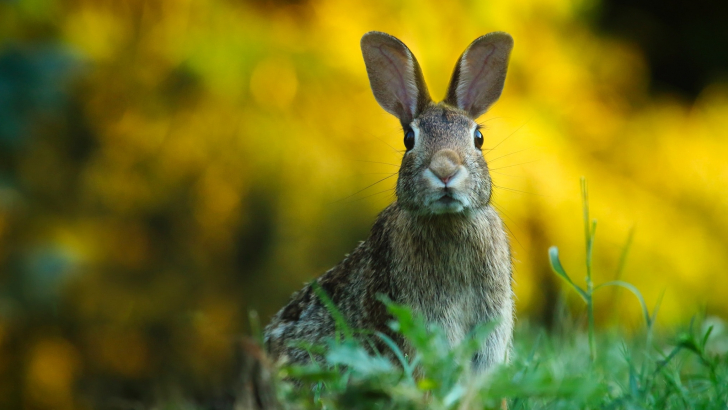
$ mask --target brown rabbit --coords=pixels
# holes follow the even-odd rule
[[[491,204],[492,182],[481,148],[484,139],[475,120],[501,96],[513,41],[511,36],[502,32],[490,33],[475,40],[464,52],[457,63],[444,102],[434,103],[431,99],[417,60],[400,40],[381,32],[369,32],[362,37],[361,46],[372,90],[377,101],[386,111],[398,117],[403,127],[406,151],[402,159],[396,189],[397,200],[379,215],[367,239],[340,263],[315,280],[342,313],[351,328],[382,332],[394,338],[404,352],[411,352],[405,341],[393,335],[387,324],[392,319],[377,295],[383,295],[444,328],[452,345],[458,344],[477,324],[497,320],[498,324],[472,362],[479,371],[507,360],[512,338],[514,311],[510,246],[501,220]],[[334,320],[309,283],[294,295],[286,307],[278,312],[265,330],[265,343],[272,357],[302,364],[310,360],[310,355],[295,344],[299,341],[320,344],[335,333]]]

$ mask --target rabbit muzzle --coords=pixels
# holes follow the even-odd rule
[[[426,205],[434,214],[455,213],[461,212],[468,204],[467,197],[462,194],[464,184],[468,177],[468,170],[463,166],[461,156],[453,150],[449,149],[441,149],[433,155],[429,165],[424,171],[424,177],[427,182],[428,190]]]

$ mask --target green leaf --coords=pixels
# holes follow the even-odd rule
[[[571,285],[574,290],[580,295],[585,302],[588,302],[589,298],[587,294],[584,290],[574,283],[565,271],[561,263],[559,258],[558,249],[555,245],[549,248],[549,258],[551,266],[555,273]]]
[[[587,245],[590,243],[591,234],[589,224],[589,216],[588,193],[588,188],[586,180],[583,175],[580,180],[582,197],[583,215],[585,234],[585,238]]]
[[[633,285],[627,282],[616,280],[603,283],[599,285],[594,288],[594,292],[601,288],[609,286],[616,286],[624,288],[632,292],[637,298],[641,306],[646,324],[648,328],[652,326],[652,318],[649,314],[645,301],[640,291]]]
[[[424,319],[421,315],[415,315],[409,308],[394,303],[383,295],[377,296],[385,305],[390,314],[394,317],[395,321],[390,323],[390,328],[396,332],[400,333],[407,338],[418,351],[428,351],[433,341],[433,337],[432,333],[428,331],[428,326]]]
[[[664,289],[658,298],[654,308],[653,307],[653,312],[651,316],[651,323],[654,324],[661,305],[665,293]]]
[[[414,365],[409,364],[405,356],[402,351],[391,338],[382,332],[376,331],[375,334],[390,348],[397,358],[402,366],[404,370],[408,380],[413,384],[415,383],[414,376]]]
[[[702,349],[704,349],[707,343],[707,341],[714,329],[714,326],[712,325],[710,326],[709,326],[705,334],[702,339],[701,344]]]
[[[350,370],[359,375],[366,377],[384,373],[393,372],[394,368],[390,361],[382,357],[376,357],[369,354],[366,350],[356,343],[352,341],[348,341],[344,343],[332,346],[326,356],[327,361],[331,364],[347,366]]]
[[[622,249],[619,260],[617,270],[615,274],[615,280],[621,280],[622,275],[625,267],[627,258],[632,244],[634,239],[635,229],[633,225],[629,231],[627,239]]]
[[[339,310],[323,289],[318,282],[314,280],[311,284],[313,290],[319,298],[332,316],[335,322],[337,333],[337,339],[339,333],[343,333],[347,339],[353,339],[353,333],[344,316]]]
[[[427,378],[423,378],[418,381],[417,385],[419,389],[425,391],[429,391],[434,389],[438,387],[440,385],[435,380]]]
[[[309,364],[305,365],[292,365],[285,368],[286,375],[295,379],[310,383],[321,382],[333,382],[341,378],[341,374],[334,370],[321,368],[321,367],[315,364]]]
[[[450,407],[457,403],[461,398],[464,394],[466,390],[461,384],[456,384],[448,393],[443,399],[443,403],[446,407]]]

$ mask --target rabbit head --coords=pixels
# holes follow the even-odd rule
[[[403,128],[406,151],[402,160],[396,190],[399,205],[412,213],[425,215],[467,213],[487,206],[491,198],[492,185],[488,168],[481,151],[483,136],[476,121],[500,96],[503,89],[513,38],[504,32],[495,32],[482,36],[469,45],[457,62],[444,101],[435,104],[431,99],[417,60],[403,42],[383,32],[369,32],[362,37],[361,46],[372,90],[377,101],[385,110],[399,118]]]

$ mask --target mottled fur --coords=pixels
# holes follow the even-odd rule
[[[436,104],[431,101],[415,58],[400,41],[386,34],[372,32],[362,38],[362,47],[373,90],[382,107],[400,118],[406,130],[412,130],[416,135],[415,145],[404,154],[397,184],[397,200],[379,215],[368,238],[340,263],[315,280],[343,314],[351,328],[380,331],[393,337],[405,352],[411,350],[405,341],[392,333],[387,324],[391,319],[377,295],[383,295],[423,316],[430,323],[436,323],[444,328],[452,345],[458,344],[477,324],[498,319],[498,325],[473,360],[480,370],[507,360],[512,338],[513,316],[512,270],[509,243],[500,218],[490,203],[492,187],[487,165],[480,150],[473,144],[476,130],[473,113],[482,112],[500,96],[512,40],[505,33],[492,33],[476,40],[461,57],[450,85],[447,102]],[[294,345],[297,340],[318,344],[335,334],[334,320],[309,283],[275,316],[265,332],[266,347],[274,358],[303,363],[311,359],[307,353]],[[494,71],[497,75],[485,85],[479,85],[477,76],[470,75],[469,83],[462,83],[459,73],[465,64],[468,72]],[[496,55],[493,60],[466,61],[467,52],[474,48],[489,50],[484,56]],[[458,107],[458,90],[467,90],[468,107]],[[481,87],[486,95],[477,94]]]

